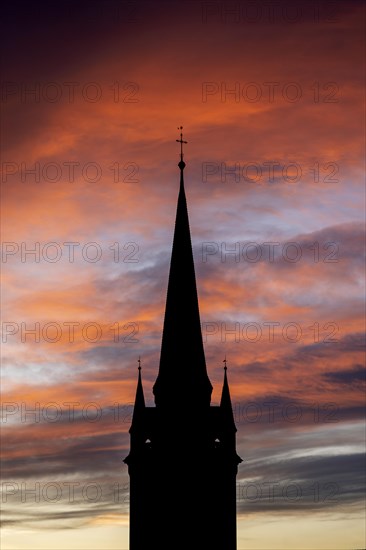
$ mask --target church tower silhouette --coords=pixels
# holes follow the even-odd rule
[[[183,174],[184,170],[182,126],[180,129],[180,183],[166,303],[159,371],[153,390],[156,407],[147,407],[145,403],[139,359],[137,390],[130,432],[130,452],[124,461],[128,466],[130,481],[130,550],[197,550],[236,550],[236,475],[241,458],[236,453],[236,431],[227,376],[226,359],[220,406],[210,406],[212,387],[207,372],[202,337],[192,249]]]

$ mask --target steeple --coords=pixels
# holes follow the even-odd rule
[[[225,357],[224,361],[225,366],[224,367],[224,379],[221,398],[220,405],[223,415],[223,419],[225,423],[226,427],[230,427],[232,429],[236,432],[236,428],[234,418],[232,407],[230,392],[228,383],[227,374],[227,362]]]
[[[138,380],[136,389],[135,402],[134,407],[131,427],[130,432],[134,430],[138,425],[143,416],[145,408],[145,402],[141,374],[141,361],[139,356],[138,362],[139,366],[138,367]]]
[[[212,387],[207,374],[202,337],[193,257],[188,214],[184,183],[184,169],[186,165],[183,159],[183,144],[188,142],[183,140],[182,127],[180,127],[181,133],[179,142],[181,146],[179,167],[180,171],[180,187],[177,208],[169,277],[159,369],[159,373],[153,388],[156,406],[162,406],[190,402],[192,408],[205,406],[209,406],[211,397]]]

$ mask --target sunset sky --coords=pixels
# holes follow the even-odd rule
[[[364,147],[364,39],[365,7],[363,2],[273,1],[53,1],[48,3],[7,0],[3,9],[2,132],[2,517],[1,550],[128,550],[128,472],[123,460],[129,452],[129,430],[137,377],[137,360],[140,355],[146,403],[153,405],[152,387],[157,375],[179,179],[179,126],[184,125],[186,187],[207,369],[214,388],[212,404],[219,403],[225,354],[237,431],[237,450],[242,459],[237,478],[238,550],[351,549],[365,547],[364,498]],[[179,470],[172,484],[172,505],[187,488],[180,485]],[[189,509],[181,527],[189,522]]]

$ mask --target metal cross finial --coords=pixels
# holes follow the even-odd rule
[[[225,354],[225,359],[223,360],[224,366],[225,364],[224,369],[226,372],[227,368],[227,363],[226,356]]]
[[[139,366],[138,367],[139,372],[141,369],[141,362],[140,357],[139,355],[138,362]]]
[[[179,142],[181,145],[181,152],[180,150],[181,161],[183,161],[183,143],[186,144],[187,144],[187,141],[184,141],[183,138],[183,132],[182,134],[183,127],[181,126],[177,128],[180,130],[180,137],[179,141],[177,138],[176,142]]]

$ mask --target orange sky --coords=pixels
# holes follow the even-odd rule
[[[313,529],[319,538],[303,535],[308,548],[362,547],[361,507],[364,332],[364,218],[363,27],[364,9],[361,2],[143,2],[132,2],[28,4],[17,0],[6,5],[5,57],[2,88],[2,327],[3,457],[4,549],[71,547],[64,525],[73,531],[75,548],[127,548],[128,475],[121,463],[129,448],[128,431],[135,389],[137,358],[141,355],[146,401],[153,404],[151,388],[157,375],[178,185],[178,126],[183,125],[187,142],[185,179],[207,366],[214,387],[213,402],[218,402],[223,377],[222,360],[227,355],[231,393],[238,430],[239,484],[279,482],[281,487],[296,482],[306,495],[295,503],[287,498],[238,498],[239,548],[303,548],[295,530]],[[50,509],[43,495],[35,508],[32,495],[23,503],[22,485],[37,483],[99,483],[104,497],[94,502],[79,492],[77,514],[64,492]],[[353,536],[335,535],[341,511],[347,512],[344,533],[352,526]],[[337,483],[338,501],[328,499],[329,483]],[[314,483],[321,492],[320,503],[308,494]],[[117,482],[124,488],[122,502],[112,491]],[[292,514],[294,526],[288,530],[287,514]],[[319,513],[324,519],[324,530],[318,529]]]

